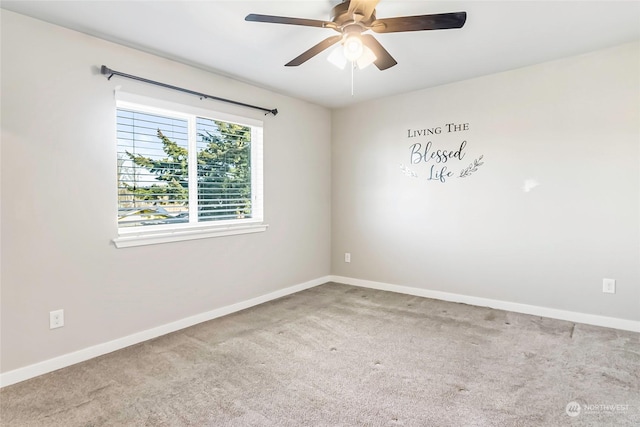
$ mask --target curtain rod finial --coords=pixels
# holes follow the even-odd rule
[[[101,74],[106,75],[110,75],[106,78],[109,80],[113,77],[113,70],[104,65],[102,65],[101,68]]]

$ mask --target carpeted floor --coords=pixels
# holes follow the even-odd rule
[[[0,419],[3,426],[429,426],[640,426],[640,334],[330,283],[134,346],[0,390]]]

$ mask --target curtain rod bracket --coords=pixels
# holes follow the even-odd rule
[[[171,85],[124,73],[113,70],[103,64],[101,67],[101,74],[108,75],[107,79],[110,80],[115,75],[151,84],[158,86],[199,96],[201,100],[206,99],[210,99],[250,108],[257,109],[265,112],[265,115],[272,114],[276,116],[279,110],[275,109],[270,109],[257,106],[240,102],[214,96]]]

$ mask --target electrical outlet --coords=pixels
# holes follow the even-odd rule
[[[610,293],[614,294],[615,292],[615,286],[616,284],[615,279],[611,279],[605,278],[603,280],[603,293]]]
[[[351,261],[351,254],[349,253],[345,253],[344,258],[345,263],[350,263]]]
[[[64,326],[64,311],[65,310],[61,309],[59,310],[51,311],[50,314],[50,329],[52,329],[59,328]]]

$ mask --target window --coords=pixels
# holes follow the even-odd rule
[[[262,125],[259,121],[219,114],[209,111],[147,99],[145,103],[137,103],[121,99],[117,101],[117,127],[118,237],[114,241],[117,247],[141,245],[181,240],[263,231],[267,228],[262,222]],[[141,97],[125,96],[129,99]]]

